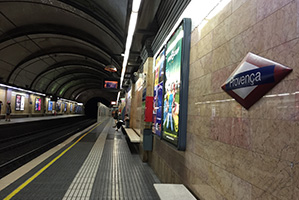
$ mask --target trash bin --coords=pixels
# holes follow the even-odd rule
[[[143,136],[143,149],[146,151],[152,151],[153,141],[152,130],[150,129],[144,129]]]
[[[127,120],[125,122],[125,127],[128,128],[130,127],[130,122],[131,121]]]

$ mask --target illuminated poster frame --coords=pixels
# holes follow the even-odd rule
[[[16,96],[15,105],[15,110],[18,111],[23,111],[25,108],[25,97],[22,95],[17,94]]]
[[[20,110],[21,106],[21,95],[16,94],[18,95],[16,95],[15,106],[15,110],[18,111]]]
[[[164,76],[165,56],[165,47],[163,47],[163,48],[157,57],[156,57],[155,61],[154,78],[155,76],[154,85],[154,96],[153,115],[153,132],[160,137],[161,137],[162,128],[163,108],[163,98]]]
[[[53,109],[53,101],[48,101],[48,111],[52,111]]]
[[[191,35],[191,19],[185,17],[174,32],[171,37],[168,41],[166,45],[166,63],[164,69],[164,81],[165,79],[164,90],[163,115],[163,125],[162,123],[163,130],[162,135],[162,139],[167,141],[177,147],[178,150],[185,150],[186,148],[187,117],[188,103],[189,72],[190,45]]]
[[[41,98],[36,98],[35,101],[35,111],[40,111],[41,109]]]

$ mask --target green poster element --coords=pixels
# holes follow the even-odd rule
[[[176,145],[178,144],[179,120],[180,97],[179,96],[180,92],[181,74],[181,64],[182,50],[183,28],[181,25],[167,44],[166,58],[165,77],[165,92],[164,99],[163,132],[163,138],[167,140]]]

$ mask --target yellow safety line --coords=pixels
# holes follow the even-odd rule
[[[5,196],[4,200],[9,200],[13,197],[24,188],[36,178],[48,168],[56,161],[61,157],[75,145],[88,134],[100,125],[102,123],[100,123],[93,128],[78,139],[78,140],[65,150],[59,155],[50,162],[36,173],[21,185],[6,197]]]

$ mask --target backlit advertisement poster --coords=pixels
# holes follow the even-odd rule
[[[18,111],[23,111],[25,107],[25,97],[21,95],[16,95],[15,110]]]
[[[64,112],[68,111],[67,110],[67,103],[64,103]]]
[[[163,96],[163,80],[164,74],[165,54],[165,50],[163,49],[159,55],[157,57],[155,63],[154,76],[155,74],[154,91],[154,100],[153,119],[153,131],[156,135],[161,136],[162,124],[162,116]]]
[[[52,111],[53,109],[53,101],[49,101],[48,104],[48,111]]]
[[[70,104],[70,112],[74,111],[73,110],[73,104]]]
[[[40,111],[41,109],[41,98],[36,98],[35,105],[35,111]]]
[[[25,107],[25,97],[23,96],[21,96],[21,103],[20,110],[23,111]]]
[[[180,150],[185,150],[186,146],[187,117],[188,103],[189,65],[190,49],[191,19],[184,19],[183,21],[173,34],[166,44],[166,53],[165,66],[164,73],[165,71],[164,81],[163,114],[162,135],[162,139],[163,139],[173,144]]]
[[[15,108],[16,111],[19,111],[21,108],[21,95],[16,95]]]

